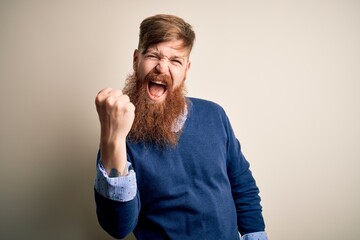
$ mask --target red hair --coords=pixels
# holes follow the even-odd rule
[[[160,14],[144,19],[140,25],[140,29],[138,49],[144,54],[150,46],[156,44],[172,40],[183,40],[183,46],[191,52],[195,39],[195,34],[193,30],[191,25],[186,22],[181,18],[173,15]]]

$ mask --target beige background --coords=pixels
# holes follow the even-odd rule
[[[222,105],[228,114],[260,187],[268,236],[273,240],[328,239],[360,239],[360,186],[360,126],[360,2],[347,0],[325,1],[316,0],[310,1],[154,1],[86,0],[80,1],[10,0],[0,2],[0,104],[1,108],[0,141],[0,239],[111,239],[97,224],[93,194],[93,182],[95,171],[95,158],[98,146],[99,126],[94,106],[94,97],[99,90],[107,86],[122,88],[125,76],[131,72],[133,50],[137,45],[138,26],[142,19],[156,13],[178,14],[192,23],[197,34],[197,40],[192,57],[192,68],[187,80],[189,95],[213,100]]]

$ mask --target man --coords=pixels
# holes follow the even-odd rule
[[[97,174],[95,182],[95,198],[99,223],[108,233],[116,238],[123,238],[133,231],[137,239],[182,239],[231,240],[240,239],[240,233],[243,239],[267,239],[261,209],[259,191],[249,169],[249,165],[241,152],[240,145],[235,136],[224,110],[218,105],[208,101],[186,97],[184,84],[190,65],[189,57],[195,38],[192,27],[181,18],[170,15],[156,15],[146,19],[141,23],[138,49],[134,51],[133,60],[134,73],[128,77],[124,91],[109,88],[101,90],[96,97],[96,105],[101,127],[100,150],[97,159]]]

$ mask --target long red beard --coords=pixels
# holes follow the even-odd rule
[[[161,147],[168,145],[175,146],[182,131],[175,132],[174,129],[180,116],[184,114],[186,103],[184,81],[180,86],[173,90],[171,78],[169,77],[151,72],[142,80],[138,78],[136,72],[127,78],[123,92],[128,95],[131,101],[135,106],[135,118],[130,132],[128,138],[132,141],[138,142],[140,141],[146,144],[153,143]],[[167,83],[167,95],[165,100],[161,103],[157,103],[150,100],[147,95],[147,86],[149,81],[155,81],[160,80]]]

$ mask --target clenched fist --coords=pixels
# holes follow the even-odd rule
[[[126,137],[130,130],[134,120],[135,113],[135,108],[127,95],[122,94],[122,90],[114,90],[110,88],[107,88],[100,91],[97,95],[95,101],[96,107],[99,117],[101,128],[100,142],[101,160],[108,174],[111,170],[116,169],[119,173],[123,173],[126,163]]]

